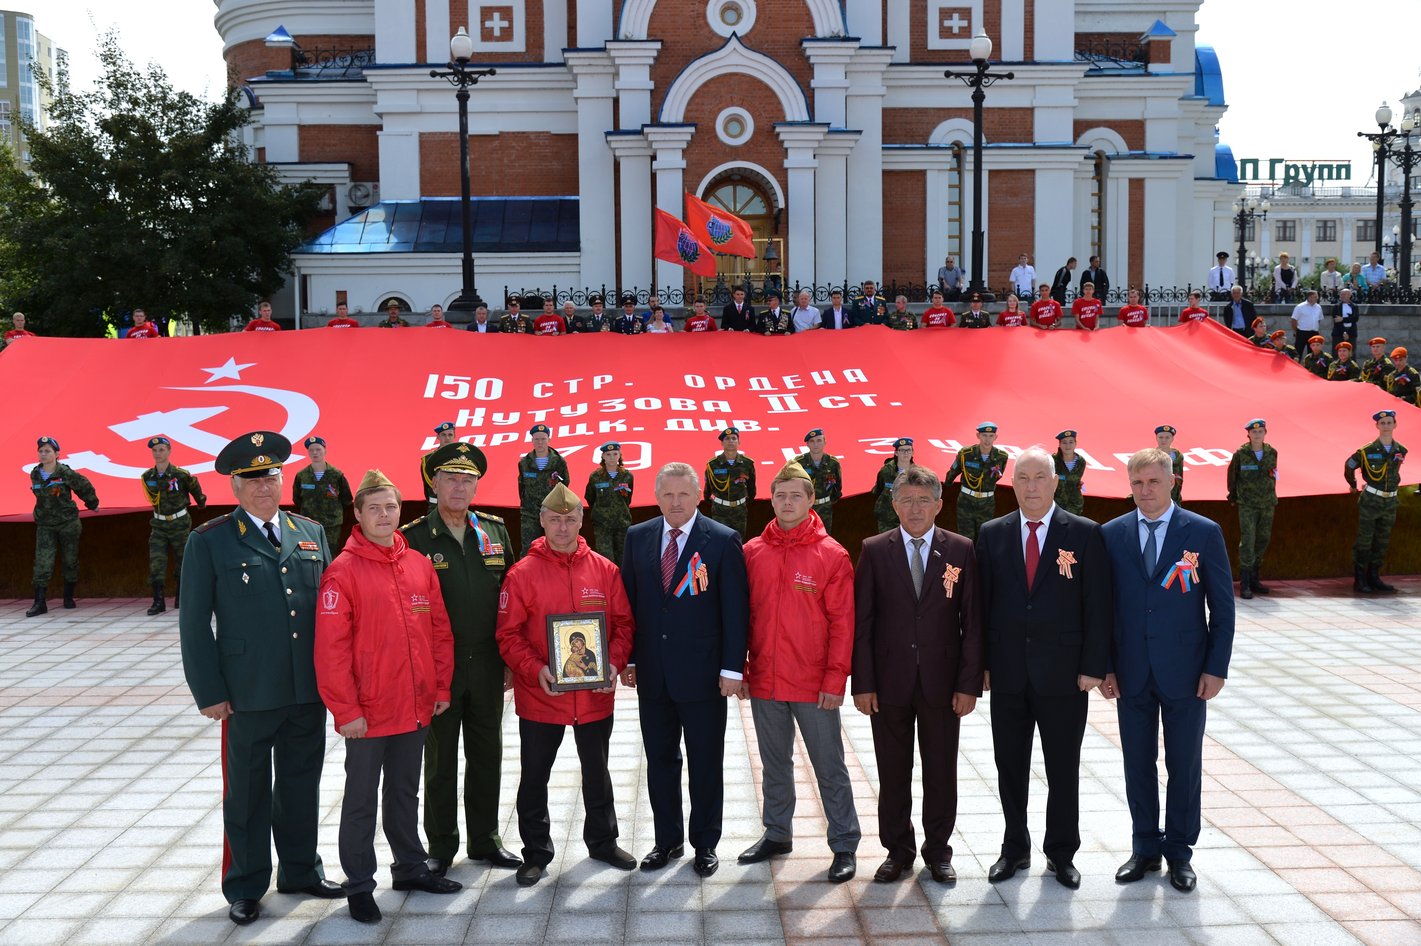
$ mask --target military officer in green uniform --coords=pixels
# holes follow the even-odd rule
[[[1270,541],[1275,508],[1277,504],[1276,484],[1278,460],[1275,448],[1265,442],[1267,428],[1265,420],[1256,417],[1247,424],[1248,442],[1238,448],[1231,459],[1227,474],[1228,502],[1238,507],[1240,532],[1239,556],[1240,570],[1240,597],[1251,600],[1255,593],[1268,594],[1270,590],[1258,582],[1261,563]]]
[[[571,333],[599,333],[612,331],[612,319],[604,310],[604,297],[599,294],[594,294],[588,299],[591,310],[590,314],[575,316],[570,325]]]
[[[991,327],[991,321],[990,316],[983,306],[983,300],[980,293],[973,292],[969,299],[969,308],[959,316],[958,325],[963,328],[983,329]]]
[[[1086,465],[1084,459],[1076,454],[1077,431],[1071,428],[1057,433],[1058,449],[1054,454],[1054,462],[1058,483],[1054,501],[1063,509],[1077,515],[1083,515],[1084,501],[1082,480]]]
[[[908,301],[906,295],[898,295],[895,299],[893,310],[888,313],[887,324],[890,329],[907,331],[917,329],[919,325],[917,317],[908,309]]]
[[[815,428],[806,433],[804,441],[808,449],[793,460],[800,464],[810,477],[814,488],[813,508],[824,524],[826,531],[832,534],[834,504],[842,497],[842,473],[840,464],[837,458],[825,452],[825,435],[822,428]]]
[[[1378,336],[1369,340],[1370,357],[1362,364],[1362,382],[1373,384],[1385,390],[1387,389],[1387,382],[1395,367],[1385,351],[1387,340],[1383,337]]]
[[[1155,433],[1158,448],[1169,454],[1172,462],[1173,476],[1173,486],[1171,492],[1172,500],[1177,504],[1182,503],[1182,485],[1185,471],[1182,453],[1173,447],[1174,440],[1178,429],[1171,425],[1160,425],[1155,428]]]
[[[878,533],[887,532],[899,527],[900,521],[892,505],[893,485],[900,473],[905,472],[913,465],[914,459],[913,438],[902,437],[893,441],[894,455],[885,460],[877,474],[872,493],[874,497],[874,511]]]
[[[1326,340],[1320,335],[1314,335],[1308,339],[1308,351],[1303,355],[1302,364],[1305,369],[1320,378],[1326,379],[1329,375],[1329,371],[1334,361],[1334,356],[1325,351]]]
[[[353,494],[349,483],[343,472],[326,462],[327,448],[326,441],[318,436],[311,436],[302,441],[311,462],[294,476],[292,502],[299,513],[320,523],[325,529],[328,547],[333,557],[343,548],[341,536],[345,520],[345,509],[353,504]]]
[[[540,517],[541,502],[558,483],[567,484],[570,475],[566,462],[558,452],[549,446],[550,429],[546,424],[538,423],[528,430],[534,448],[519,460],[517,469],[520,504],[520,555],[526,553],[533,540],[543,535]]]
[[[1005,452],[994,446],[998,433],[998,426],[992,422],[983,422],[976,428],[978,444],[960,449],[944,479],[944,484],[950,484],[961,475],[962,485],[957,501],[957,532],[975,543],[980,525],[995,517],[995,489],[1009,459]]]
[[[175,589],[180,589],[183,555],[192,524],[188,509],[191,503],[202,509],[207,502],[197,478],[186,470],[170,463],[171,440],[158,435],[147,442],[156,463],[140,476],[146,495],[153,509],[148,546],[149,554],[149,578],[154,600],[146,612],[150,617],[165,611],[165,581],[170,554],[175,560]],[[179,605],[180,593],[175,598],[175,607]]]
[[[1360,593],[1394,593],[1397,588],[1381,580],[1380,569],[1384,562],[1396,517],[1402,467],[1408,449],[1393,438],[1397,422],[1395,410],[1386,409],[1372,415],[1378,431],[1378,437],[1349,456],[1344,466],[1344,475],[1353,494],[1359,493],[1356,476],[1360,470],[1363,480],[1358,500],[1358,528],[1353,552],[1354,566],[1354,590]]]
[[[589,476],[584,496],[593,524],[596,551],[620,566],[626,533],[632,521],[631,508],[634,486],[633,474],[622,465],[622,449],[620,443],[613,441],[602,445],[600,463]]]
[[[1353,358],[1353,344],[1344,340],[1336,345],[1336,357],[1328,369],[1327,380],[1332,381],[1361,381],[1362,372],[1360,363]]]
[[[506,314],[499,319],[499,331],[503,333],[534,334],[533,320],[521,312],[521,299],[517,296],[509,296],[506,302]]]
[[[456,425],[451,421],[445,421],[433,428],[437,443],[435,450],[421,457],[421,473],[426,501],[432,506],[435,501],[433,482],[433,472],[428,466],[430,459],[444,446],[456,442],[457,438]]]
[[[743,540],[747,534],[749,505],[756,495],[756,474],[754,460],[739,452],[740,432],[737,427],[725,427],[718,436],[723,449],[706,463],[703,497],[710,502],[709,513],[711,519],[738,531]]]
[[[73,498],[76,493],[90,511],[99,507],[98,495],[87,478],[57,460],[60,444],[53,437],[40,437],[37,441],[38,464],[30,471],[31,487],[35,499],[36,549],[33,571],[34,601],[26,616],[31,617],[47,613],[46,590],[53,572],[56,553],[61,554],[64,585],[63,595],[64,609],[76,608],[74,596],[79,570],[79,542],[82,529],[77,506]]]
[[[463,801],[469,858],[515,870],[522,860],[504,848],[499,828],[502,748],[501,739],[504,693],[512,684],[494,639],[501,583],[514,555],[503,518],[471,508],[481,477],[488,471],[485,453],[466,442],[442,446],[431,455],[429,464],[436,492],[436,504],[429,514],[404,526],[401,531],[410,547],[430,559],[438,578],[454,636],[455,662],[449,709],[432,720],[425,747],[425,830],[432,872],[443,877],[460,849],[458,782],[461,736],[464,762]]]
[[[332,899],[345,897],[340,885],[325,880],[322,861],[316,850],[320,818],[319,786],[326,743],[326,710],[318,694],[313,657],[317,590],[330,554],[321,524],[280,508],[283,482],[282,465],[291,453],[291,443],[278,433],[257,430],[232,440],[216,457],[215,471],[229,477],[238,509],[200,525],[189,537],[182,580],[179,634],[185,679],[202,715],[222,722],[224,855],[221,885],[232,922],[243,926],[256,920],[272,878],[271,849],[274,840],[279,860],[276,881],[278,891]]]

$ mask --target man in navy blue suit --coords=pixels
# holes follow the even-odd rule
[[[1221,530],[1215,522],[1186,510],[1172,502],[1173,468],[1169,453],[1152,447],[1132,454],[1127,467],[1136,510],[1108,522],[1102,529],[1113,567],[1115,614],[1110,670],[1100,688],[1105,698],[1116,699],[1129,805],[1133,824],[1132,855],[1115,874],[1118,883],[1132,883],[1161,867],[1161,855],[1168,863],[1171,885],[1185,893],[1194,890],[1197,879],[1190,862],[1201,828],[1202,749],[1207,704],[1225,685],[1236,621],[1231,570]],[[1164,831],[1160,831],[1157,760],[1161,719],[1168,774]]]
[[[655,871],[683,855],[687,832],[695,853],[694,870],[706,878],[718,868],[716,847],[722,832],[724,747],[728,696],[745,697],[744,674],[749,610],[745,562],[739,533],[696,513],[701,490],[696,471],[686,463],[669,463],[656,474],[655,493],[662,516],[632,527],[627,533],[621,570],[635,620],[633,651],[622,683],[638,689],[641,726],[647,762],[648,793],[654,817],[655,845],[641,862],[642,871]],[[681,811],[681,744],[684,737],[689,775],[690,812],[689,832]]]

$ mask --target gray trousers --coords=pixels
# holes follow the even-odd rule
[[[822,710],[814,703],[751,699],[751,707],[762,763],[763,822],[767,839],[787,842],[793,839],[793,816],[796,804],[792,751],[796,722],[816,777],[828,825],[829,849],[835,853],[854,853],[862,837],[846,765],[840,726],[840,710]]]
[[[410,732],[391,736],[345,740],[346,760],[346,781],[339,833],[339,856],[346,879],[342,885],[347,895],[372,892],[376,887],[374,876],[377,865],[374,843],[377,803],[382,800],[384,834],[394,857],[391,873],[395,881],[416,879],[428,870],[427,855],[418,833],[418,792],[423,751],[427,730],[422,728]],[[382,769],[384,776],[383,800],[378,798]]]

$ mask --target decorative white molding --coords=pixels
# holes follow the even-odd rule
[[[717,136],[723,143],[735,147],[745,144],[753,135],[755,126],[753,116],[745,109],[739,106],[732,106],[722,110],[715,120],[715,131]],[[741,123],[741,131],[737,134],[732,132],[727,126],[737,120]]]
[[[788,71],[776,61],[743,45],[737,36],[732,36],[721,48],[688,64],[676,78],[667,91],[659,119],[663,123],[679,123],[684,121],[687,108],[696,91],[709,81],[723,75],[744,75],[760,79],[774,92],[784,112],[784,121],[802,122],[810,120],[809,108],[803,92]]]
[[[939,145],[964,144],[970,146],[973,142],[973,125],[971,121],[963,118],[953,118],[942,122],[931,132],[927,144],[932,145]],[[984,145],[987,140],[984,134]]]
[[[748,161],[734,161],[721,164],[709,171],[702,179],[694,192],[697,195],[703,195],[714,180],[728,171],[742,169],[753,172],[764,180],[760,183],[767,183],[772,191],[772,210],[782,209],[785,204],[785,195],[778,179],[768,170],[762,166]]]
[[[1113,130],[1105,127],[1095,127],[1085,131],[1076,141],[1076,145],[1086,147],[1091,154],[1103,150],[1107,155],[1128,153],[1130,150],[1123,137]]]
[[[733,35],[746,35],[752,30],[757,18],[757,9],[754,0],[709,0],[706,7],[706,19],[712,31],[723,38],[728,38]],[[726,22],[726,15],[732,11],[731,22]]]
[[[655,8],[657,0],[628,0],[623,7],[617,35],[620,39],[631,40],[647,39],[650,19]],[[837,0],[803,0],[809,10],[817,37],[843,36],[846,32],[843,14]],[[788,3],[792,0],[773,0],[777,3]],[[748,26],[738,31],[743,34],[749,30]],[[745,0],[741,1],[748,6],[754,5]]]

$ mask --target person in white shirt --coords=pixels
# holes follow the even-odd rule
[[[808,290],[800,290],[796,296],[796,304],[791,314],[792,331],[796,333],[817,329],[821,327],[821,315],[820,310],[810,304],[810,294]]]
[[[1318,301],[1318,291],[1309,290],[1304,301],[1295,306],[1291,315],[1291,321],[1295,336],[1295,347],[1299,353],[1306,351],[1308,339],[1319,332],[1324,314],[1321,306]]]
[[[1212,301],[1227,301],[1236,279],[1235,270],[1227,264],[1231,254],[1225,251],[1219,251],[1216,255],[1217,265],[1210,269],[1206,284]]]
[[[1036,274],[1034,267],[1030,265],[1028,254],[1022,253],[1018,259],[1018,265],[1012,270],[1009,278],[1012,285],[1019,297],[1030,298],[1034,295],[1034,290],[1036,283]]]
[[[831,291],[831,306],[820,313],[821,327],[831,329],[846,329],[856,326],[852,309],[845,307],[843,303],[843,291],[837,288]]]
[[[1330,258],[1325,261],[1324,269],[1319,273],[1319,288],[1324,297],[1331,299],[1336,299],[1342,286],[1342,275],[1337,269],[1337,259]]]

